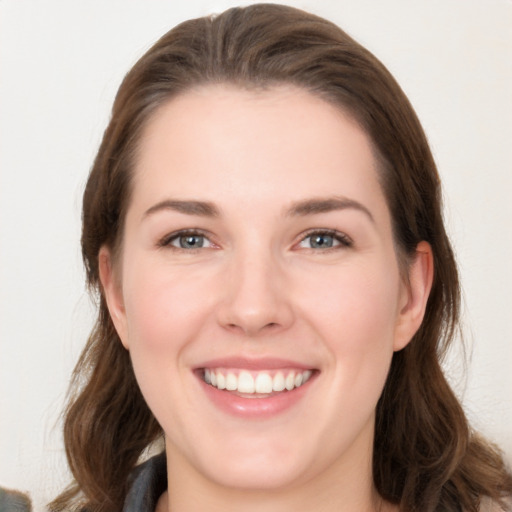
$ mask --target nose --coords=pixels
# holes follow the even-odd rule
[[[218,321],[226,329],[252,337],[256,337],[265,333],[276,333],[288,328],[293,322],[293,310],[284,273],[283,262],[279,262],[270,255],[254,255],[248,256],[241,255],[231,261],[229,270],[226,272],[221,302],[218,306]]]

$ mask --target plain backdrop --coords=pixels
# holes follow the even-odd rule
[[[218,12],[240,2],[215,0],[108,0],[0,0],[0,485],[30,492],[37,511],[69,480],[61,440],[59,417],[71,371],[92,323],[94,307],[85,290],[79,247],[81,194],[117,88],[127,70],[161,34],[187,18]],[[459,261],[463,281],[467,368],[464,374],[463,350],[455,349],[446,367],[474,425],[503,447],[512,462],[512,5],[511,0],[301,0],[285,2],[330,18],[372,51],[385,63],[406,91],[424,125],[444,182],[446,220]]]

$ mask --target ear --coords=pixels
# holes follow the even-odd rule
[[[423,241],[418,244],[414,258],[408,269],[408,280],[402,284],[399,310],[395,332],[394,351],[398,351],[404,348],[410,341],[419,328],[423,320],[428,299],[432,284],[434,271],[432,250],[430,246],[427,242]]]
[[[124,347],[128,350],[127,323],[123,297],[122,288],[113,268],[113,259],[110,251],[107,247],[102,246],[99,252],[98,260],[99,266],[99,275],[105,298],[110,315],[119,336]]]

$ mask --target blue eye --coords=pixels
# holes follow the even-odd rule
[[[309,235],[310,243],[311,248],[320,248],[320,249],[333,247],[335,243],[335,238],[331,235],[321,234]]]
[[[184,249],[191,249],[200,248],[204,246],[205,241],[205,237],[201,235],[196,235],[193,234],[189,235],[182,235],[175,238],[171,244],[172,245],[177,246]]]
[[[316,231],[310,233],[301,240],[298,247],[309,249],[326,250],[341,247],[349,247],[352,245],[352,241],[344,234],[334,231]]]
[[[168,247],[185,250],[191,250],[212,247],[212,244],[208,238],[201,233],[193,232],[178,232],[164,238],[158,245],[162,247]]]

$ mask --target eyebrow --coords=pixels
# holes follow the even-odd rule
[[[335,196],[327,198],[315,198],[294,202],[286,212],[286,216],[304,216],[331,212],[332,211],[348,209],[354,209],[362,212],[374,223],[374,218],[368,208],[356,201],[348,198]],[[166,199],[152,206],[144,213],[143,219],[159,211],[172,210],[183,214],[207,217],[220,217],[220,211],[213,203],[205,201],[189,200],[178,200]]]
[[[159,211],[170,210],[176,211],[184,214],[207,217],[218,217],[220,213],[218,209],[214,204],[210,202],[191,200],[176,200],[168,199],[158,203],[151,207],[144,213],[143,218],[145,218]]]
[[[287,210],[287,215],[292,216],[304,216],[316,214],[326,213],[338,210],[353,209],[363,212],[374,224],[375,220],[369,209],[359,202],[349,198],[334,196],[335,197],[321,198],[314,198],[300,201],[293,203],[291,207]]]

